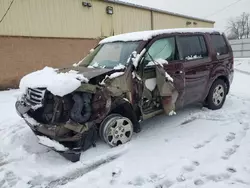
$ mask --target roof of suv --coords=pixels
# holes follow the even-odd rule
[[[101,41],[100,42],[99,44],[107,43],[112,42],[120,41],[124,42],[129,41],[138,41],[143,40],[145,41],[150,39],[154,37],[162,34],[181,33],[222,33],[221,31],[213,28],[179,28],[177,29],[173,29],[155,30],[146,31],[127,33],[118,35],[106,38]]]

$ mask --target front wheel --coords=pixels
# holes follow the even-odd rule
[[[132,137],[133,131],[133,125],[130,119],[129,119],[118,114],[111,114],[105,118],[101,124],[99,129],[99,133],[102,140],[103,140],[109,145],[112,147],[118,146],[119,145],[124,144],[130,141]]]
[[[227,90],[226,84],[223,80],[219,79],[215,81],[210,89],[207,99],[207,106],[209,109],[216,110],[220,109],[223,105],[225,101],[226,97],[226,92],[227,94],[226,88]]]

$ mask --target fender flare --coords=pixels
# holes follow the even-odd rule
[[[203,100],[206,100],[210,90],[213,84],[217,79],[221,79],[225,82],[227,86],[227,91],[226,93],[227,95],[230,89],[230,84],[228,76],[225,74],[217,74],[216,77],[212,78],[208,85],[205,95],[205,99]]]

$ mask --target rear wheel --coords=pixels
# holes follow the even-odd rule
[[[220,109],[223,105],[225,101],[226,97],[227,91],[226,83],[223,80],[219,79],[215,81],[210,89],[207,99],[207,107],[210,109],[215,110]]]
[[[130,141],[132,137],[133,131],[133,125],[131,121],[131,120],[118,114],[111,114],[105,118],[101,124],[99,129],[99,133],[102,140],[103,140],[109,145],[112,147],[118,146],[119,145],[124,144]]]

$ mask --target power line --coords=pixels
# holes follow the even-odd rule
[[[221,8],[223,9],[218,10],[210,15],[206,16],[205,18],[211,17],[212,16],[222,11],[223,11],[228,8],[242,1],[243,0],[239,0],[230,4],[225,7]]]
[[[12,0],[8,8],[3,16],[0,21],[0,24],[4,19],[5,17],[8,13],[10,9],[11,8],[14,1],[15,0]]]

